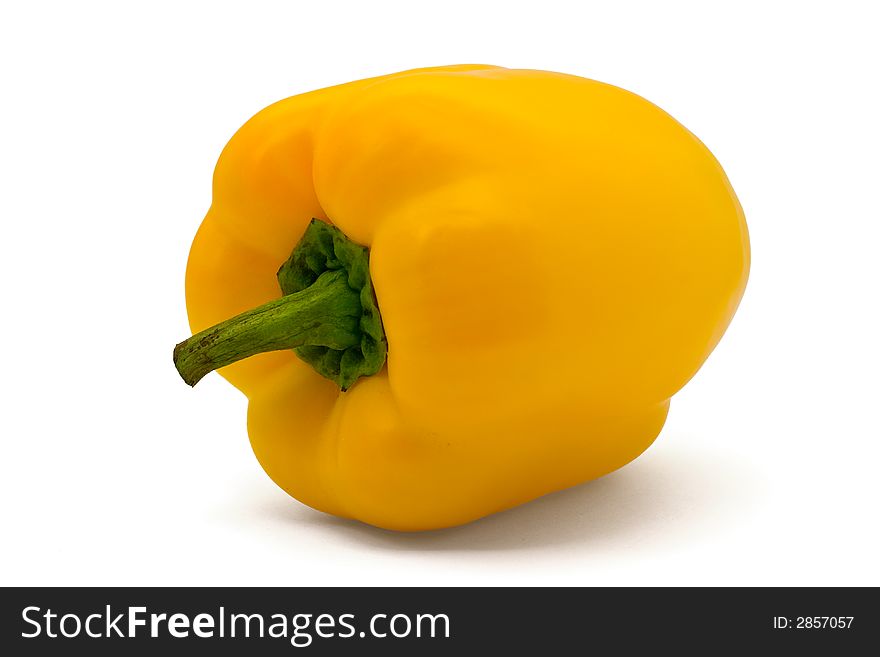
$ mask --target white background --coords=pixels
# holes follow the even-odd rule
[[[878,474],[880,188],[877,18],[869,3],[718,3],[446,2],[439,3],[243,2],[60,3],[4,3],[0,15],[0,191],[2,308],[0,584],[154,585],[525,584],[632,585],[652,584],[879,585]],[[289,498],[264,475],[250,451],[245,428],[246,398],[214,374],[193,391],[179,380],[170,359],[172,345],[188,335],[182,284],[189,243],[210,202],[212,168],[226,140],[253,113],[279,98],[336,83],[413,67],[467,62],[556,70],[603,80],[637,92],[663,107],[697,134],[722,162],[745,208],[752,236],[753,265],[749,288],[730,330],[701,372],[673,401],[669,422],[655,445],[636,462],[605,478],[458,529],[404,536],[319,514]]]

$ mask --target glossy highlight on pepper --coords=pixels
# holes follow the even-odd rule
[[[695,136],[651,102],[617,87],[561,73],[466,65],[413,70],[294,96],[269,106],[246,123],[225,147],[215,170],[212,205],[192,245],[186,276],[187,307],[194,336],[175,349],[175,365],[191,385],[213,368],[249,397],[248,429],[254,453],[270,477],[291,496],[322,511],[395,530],[426,530],[458,525],[608,473],[633,460],[654,441],[665,421],[671,397],[694,375],[723,335],[745,290],[750,259],[745,215],[719,163]]]

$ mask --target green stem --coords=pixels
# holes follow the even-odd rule
[[[205,330],[178,344],[174,350],[174,363],[184,381],[192,387],[207,374],[212,371],[256,354],[307,346],[324,347],[334,350],[345,350],[360,344],[361,336],[359,325],[362,309],[360,293],[349,286],[345,269],[326,270],[307,288],[261,305]]]
[[[387,343],[369,271],[369,249],[348,239],[337,227],[313,218],[287,261],[278,270],[277,277],[282,297],[211,327],[177,345],[174,351],[174,363],[183,379],[193,386],[207,373],[253,355],[265,352],[290,349],[319,374],[333,381],[345,392],[360,378],[378,373],[384,365],[387,353]]]

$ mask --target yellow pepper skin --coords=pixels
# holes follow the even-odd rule
[[[369,248],[369,269],[388,344],[387,366],[343,392],[288,350],[260,354],[218,370],[249,398],[248,429],[254,452],[265,471],[287,493],[315,509],[393,530],[426,530],[458,525],[609,473],[641,454],[662,430],[671,398],[698,370],[727,328],[746,287],[750,256],[744,213],[719,163],[696,137],[662,110],[637,95],[603,83],[558,73],[468,65],[408,71],[307,93],[272,104],[247,122],[225,147],[215,170],[212,205],[193,243],[187,267],[186,292],[191,328],[195,333],[281,295],[275,275],[314,217],[333,224],[353,241]]]

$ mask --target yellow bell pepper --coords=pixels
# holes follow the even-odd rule
[[[265,471],[285,492],[316,509],[394,530],[424,530],[458,525],[606,474],[642,454],[662,429],[672,396],[693,376],[723,335],[745,290],[750,256],[744,213],[719,163],[698,139],[669,115],[637,95],[596,81],[555,73],[471,65],[414,70],[302,94],[273,104],[248,121],[225,147],[215,170],[212,205],[192,245],[186,276],[187,307],[194,336],[175,349],[175,363],[190,384],[214,368],[249,397],[248,428],[253,449]]]

